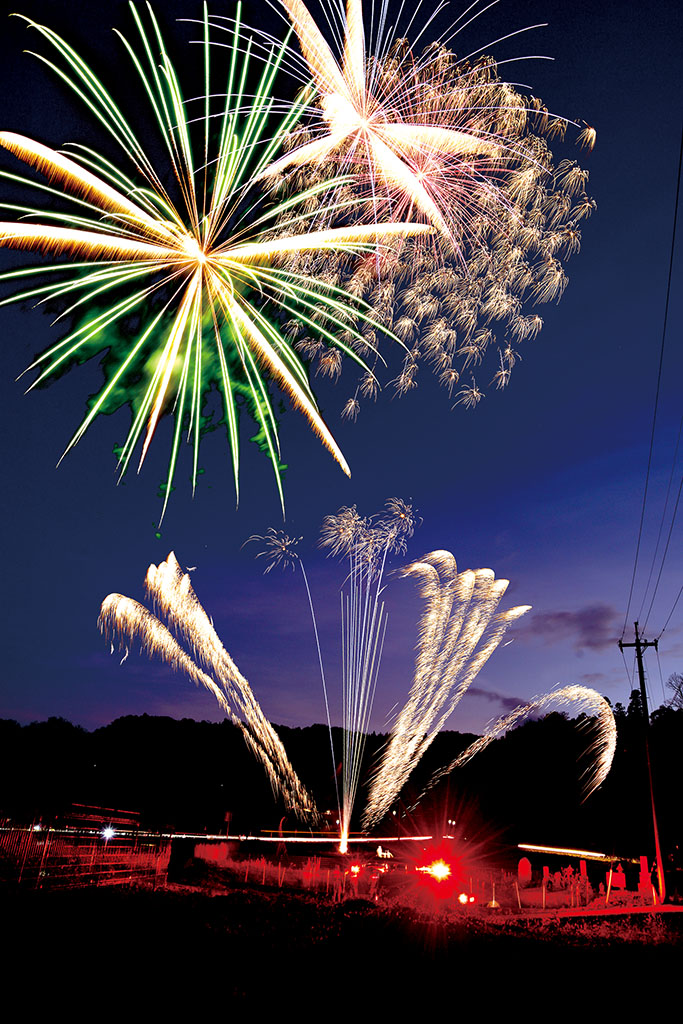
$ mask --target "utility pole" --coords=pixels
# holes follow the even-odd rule
[[[618,645],[622,652],[624,648],[635,648],[638,669],[644,727],[644,741],[649,783],[654,838],[660,901],[663,902],[666,894],[663,866],[655,806],[652,772],[649,745],[649,714],[645,684],[645,678],[642,652],[649,647],[653,647],[657,650],[658,640],[646,641],[639,636],[638,621],[635,621],[635,643],[627,643],[618,640]]]

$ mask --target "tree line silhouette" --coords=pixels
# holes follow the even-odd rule
[[[0,763],[3,781],[0,799],[0,816],[24,823],[60,819],[77,803],[139,812],[141,824],[150,829],[225,832],[228,813],[231,835],[277,827],[284,815],[286,829],[298,825],[274,797],[265,776],[233,724],[143,715],[123,717],[90,732],[59,717],[23,726],[12,720],[0,720]],[[493,845],[523,842],[587,848],[619,856],[651,855],[652,829],[639,691],[633,691],[628,707],[614,706],[619,742],[610,775],[599,790],[582,802],[583,774],[590,766],[591,719],[555,713],[524,722],[418,800],[431,775],[472,742],[473,735],[444,731],[436,737],[379,831],[434,832],[453,819],[467,821],[470,833]],[[683,709],[665,705],[651,713],[650,743],[658,817],[664,857],[672,867],[680,863],[683,829],[679,812],[683,757]],[[298,774],[313,793],[326,821],[335,828],[337,807],[327,728],[321,724],[300,728],[276,727]],[[369,736],[362,773],[367,781],[388,736],[374,733]],[[335,750],[341,750],[341,730],[334,729]]]

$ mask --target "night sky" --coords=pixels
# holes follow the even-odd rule
[[[339,590],[345,571],[316,548],[322,516],[350,503],[371,515],[392,495],[413,500],[423,520],[408,549],[412,558],[439,547],[453,551],[461,569],[487,567],[512,582],[501,607],[529,603],[534,609],[508,634],[516,640],[493,655],[448,725],[479,732],[490,718],[559,684],[585,683],[615,701],[628,701],[634,657],[623,659],[616,645],[626,614],[644,486],[662,330],[681,130],[681,8],[678,0],[649,3],[503,1],[470,26],[458,51],[477,48],[517,28],[548,21],[549,26],[491,48],[498,59],[537,53],[555,58],[506,65],[506,78],[529,86],[551,110],[597,127],[595,151],[559,147],[590,170],[589,194],[597,199],[598,211],[584,223],[582,251],[568,262],[569,285],[560,304],[538,307],[545,324],[537,340],[524,342],[509,388],[486,395],[474,412],[456,406],[425,366],[418,388],[399,400],[388,386],[374,405],[366,402],[355,425],[338,417],[356,378],[348,365],[337,384],[314,380],[321,408],[353,470],[348,481],[296,412],[288,407],[281,420],[288,533],[299,537],[320,623],[335,722],[339,706]],[[113,448],[128,432],[128,411],[101,418],[58,468],[54,467],[101,379],[97,358],[28,396],[18,374],[60,334],[41,311],[9,306],[0,309],[3,345],[1,390],[4,580],[2,716],[28,722],[57,714],[92,729],[121,715],[145,713],[220,719],[214,700],[171,671],[134,654],[122,665],[95,628],[101,600],[113,590],[141,600],[146,567],[174,550],[182,566],[195,566],[192,585],[273,722],[300,726],[323,720],[324,711],[304,586],[297,572],[263,574],[247,536],[283,524],[271,469],[243,426],[242,502],[236,511],[225,436],[211,435],[203,442],[198,493],[190,498],[188,448],[159,538],[155,536],[172,422],[164,421],[139,478],[132,474],[117,488]],[[56,147],[73,140],[97,146],[103,133],[38,61],[21,51],[36,47],[36,38],[15,18],[3,23],[0,71],[0,128],[20,132]],[[680,243],[674,273],[645,527],[626,639],[632,639],[632,619],[646,620],[650,597],[644,599],[680,422],[683,369]],[[132,29],[127,3],[26,3],[18,9],[67,37],[130,102],[133,98],[123,46],[110,29]],[[409,692],[420,603],[410,582],[393,579],[386,590],[389,626],[372,727],[385,729],[390,711]],[[660,639],[660,665],[653,651],[647,655],[648,686],[655,707],[666,697],[661,680],[683,669],[683,598]],[[679,514],[645,634],[649,640],[660,633],[681,585],[683,534]],[[175,0],[157,6],[163,26],[191,63],[202,58],[187,42],[199,32],[174,18],[200,16],[200,3]],[[278,30],[276,16],[254,3],[245,17]],[[669,507],[679,487],[683,457],[679,454]],[[27,261],[5,252],[5,268]],[[21,171],[5,154],[2,167]],[[228,3],[209,8],[227,14]]]

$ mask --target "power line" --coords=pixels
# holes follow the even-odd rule
[[[671,610],[657,639],[660,638],[667,627],[670,620],[672,616],[678,602],[680,598],[683,593],[683,585],[682,585],[675,600]]]
[[[664,351],[671,287],[674,257],[677,219],[680,192],[681,168],[683,161],[683,125],[682,125],[675,201],[669,266],[660,352],[654,408],[647,466],[645,482],[633,571],[627,607],[622,632],[622,638],[625,632],[634,588],[643,528],[653,451],[661,381]]]
[[[663,676],[662,672],[661,665],[658,648],[655,648],[659,673],[660,682],[662,693],[662,703],[665,704],[666,702],[666,696],[664,686]]]
[[[679,486],[671,522],[659,572],[643,628],[645,629],[647,625],[657,592],[661,578],[672,534],[676,516],[683,488],[683,475]]]
[[[677,460],[683,426],[683,415],[679,427],[672,462],[665,500],[659,527],[656,543],[649,574],[639,613],[639,620],[642,615],[655,566],[663,529],[666,517]],[[655,593],[660,579],[666,555],[680,495],[680,486],[667,541],[657,582],[655,586]],[[648,612],[648,618],[654,599],[654,593]],[[647,627],[647,618],[644,627]]]

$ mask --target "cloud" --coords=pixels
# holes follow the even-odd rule
[[[614,682],[614,681],[608,674],[601,672],[593,672],[591,673],[586,673],[579,676],[580,682],[589,687],[595,688],[599,688]]]
[[[503,694],[477,687],[472,686],[467,690],[467,695],[483,698],[490,702],[495,702],[500,704],[504,711],[511,711],[528,702],[524,698],[517,697]]]
[[[667,656],[671,659],[680,658],[683,654],[683,642],[680,642],[672,644],[670,638],[670,634],[674,632],[667,628]]]
[[[518,636],[539,637],[547,644],[557,643],[568,640],[573,641],[574,647],[579,651],[586,649],[594,651],[604,650],[615,644],[619,630],[618,624],[619,614],[615,608],[606,604],[594,604],[572,611],[558,611],[536,613],[516,631]]]

